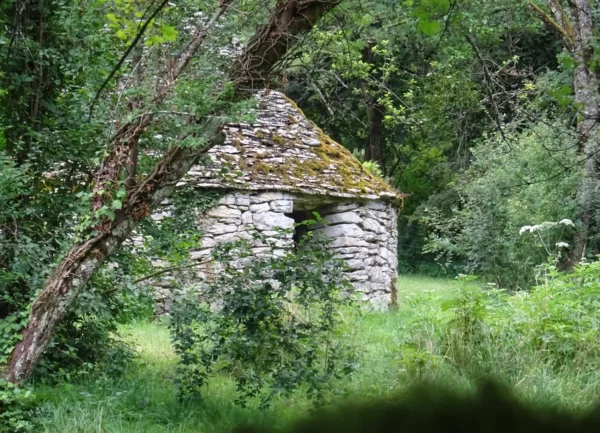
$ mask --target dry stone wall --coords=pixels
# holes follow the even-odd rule
[[[206,212],[202,219],[202,226],[205,233],[198,248],[190,253],[192,258],[201,259],[207,258],[217,244],[243,239],[253,241],[253,255],[260,256],[270,249],[260,240],[255,238],[256,233],[266,241],[275,243],[274,255],[284,255],[285,251],[293,247],[293,239],[291,234],[283,236],[277,229],[293,229],[294,219],[284,215],[293,211],[293,196],[285,193],[277,192],[247,193],[239,192],[224,196],[214,208]]]
[[[396,281],[397,267],[397,218],[395,208],[390,204],[378,201],[367,201],[360,203],[349,201],[326,204],[314,203],[315,198],[280,192],[236,192],[224,196],[216,207],[206,212],[201,221],[205,234],[198,248],[191,253],[193,258],[200,260],[208,258],[215,246],[219,243],[242,239],[253,240],[253,256],[260,256],[268,253],[270,248],[254,237],[255,232],[275,245],[274,254],[282,255],[294,245],[292,234],[283,236],[276,229],[292,229],[295,220],[288,216],[298,207],[305,209],[308,205],[323,216],[324,222],[311,228],[315,234],[325,236],[331,240],[331,246],[340,258],[346,261],[349,267],[348,276],[353,285],[376,305],[385,305],[389,304]]]
[[[370,201],[363,203],[344,203],[325,208],[322,212],[325,223],[314,228],[314,233],[324,235],[331,239],[331,246],[336,252],[338,257],[346,261],[349,267],[348,277],[356,289],[364,294],[373,303],[379,305],[386,305],[390,303],[397,279],[398,264],[397,259],[397,217],[395,208],[389,204],[375,201]]]

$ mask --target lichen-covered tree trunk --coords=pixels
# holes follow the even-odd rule
[[[593,0],[567,0],[568,14],[563,0],[547,0],[547,5],[551,12],[549,15],[533,2],[528,2],[531,8],[547,26],[557,33],[562,38],[564,47],[571,52],[576,63],[573,80],[576,108],[578,112],[578,121],[577,126],[579,149],[579,155],[583,164],[583,178],[577,192],[577,199],[580,211],[579,218],[581,226],[574,238],[568,265],[572,266],[581,260],[585,254],[591,231],[595,222],[593,220],[594,209],[598,202],[598,177],[597,164],[599,147],[598,140],[597,126],[599,111],[598,77],[590,66],[593,57],[594,49],[592,6]]]
[[[6,379],[12,382],[22,381],[29,376],[39,361],[55,329],[80,292],[103,262],[115,251],[130,234],[140,220],[148,215],[153,204],[160,202],[170,195],[178,179],[182,177],[196,160],[200,152],[175,148],[167,153],[154,169],[129,196],[121,210],[117,212],[115,219],[108,230],[80,243],[75,244],[49,278],[40,294],[32,305],[27,326],[23,331],[21,341],[15,346],[5,373]],[[214,127],[215,135],[218,130]]]
[[[580,152],[584,158],[584,177],[578,191],[577,196],[580,212],[581,229],[576,234],[571,252],[571,262],[576,263],[584,256],[593,222],[593,213],[598,201],[598,179],[597,164],[598,142],[597,125],[599,112],[598,105],[598,79],[595,72],[590,67],[593,51],[593,28],[591,4],[591,0],[572,0],[569,2],[573,24],[573,53],[577,66],[574,72],[574,83],[575,101],[579,114],[579,119],[577,127]]]
[[[140,220],[150,214],[151,208],[169,195],[177,182],[195,162],[202,151],[179,148],[174,148],[167,153],[148,176],[129,193],[121,210],[117,212],[114,221],[103,223],[101,233],[83,242],[75,244],[62,260],[44,286],[42,291],[32,305],[27,326],[22,333],[22,339],[15,347],[2,373],[9,382],[19,382],[28,378],[39,361],[55,329],[79,294],[103,262],[115,251],[130,234]],[[340,0],[279,0],[268,23],[257,31],[244,52],[236,61],[231,69],[230,76],[238,96],[249,94],[248,90],[265,81],[274,65],[283,57],[299,35],[311,29],[318,18],[338,4]],[[217,121],[206,123],[206,142],[210,144],[219,141],[221,126]],[[108,159],[122,165],[122,158],[115,158],[114,153],[129,152],[116,145]],[[192,55],[187,55],[181,60],[187,64]],[[193,40],[188,47],[195,45]]]

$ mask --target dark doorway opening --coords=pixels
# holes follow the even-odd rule
[[[294,247],[297,248],[301,241],[308,233],[308,229],[306,225],[296,225],[303,222],[310,218],[307,211],[297,211],[295,212],[285,214],[288,218],[292,218],[295,223],[293,238],[294,243]]]

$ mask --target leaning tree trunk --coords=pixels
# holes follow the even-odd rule
[[[145,179],[130,192],[121,209],[116,214],[114,221],[106,221],[100,226],[101,233],[83,242],[75,244],[57,267],[32,305],[27,326],[22,333],[22,339],[13,350],[3,376],[10,382],[19,382],[28,378],[39,361],[55,329],[79,294],[100,266],[122,243],[131,233],[139,221],[150,214],[151,208],[169,196],[178,181],[194,163],[202,151],[176,147],[168,152]],[[274,65],[282,58],[300,34],[307,32],[321,16],[338,4],[340,0],[279,0],[271,16],[269,23],[257,30],[244,52],[234,63],[230,72],[230,78],[234,85],[237,98],[249,94],[249,90],[255,87],[262,87]],[[119,140],[103,165],[102,180],[113,179],[126,163],[122,155],[129,155],[129,150],[124,143],[130,146],[139,139],[139,135],[128,135],[127,140]],[[222,138],[222,125],[217,121],[207,120],[205,129],[206,143],[218,143]],[[189,62],[191,54],[176,63],[175,70]],[[145,129],[150,121],[136,124],[137,129]]]
[[[182,149],[176,148],[168,153],[130,196],[117,215],[110,229],[74,246],[57,267],[45,284],[44,289],[32,305],[27,326],[23,332],[21,341],[16,345],[11,355],[6,374],[6,380],[13,382],[22,381],[30,375],[40,359],[55,329],[83,288],[107,257],[117,250],[125,239],[129,236],[139,220],[148,215],[150,206],[163,200],[173,191],[173,186],[187,171],[196,159],[196,155],[186,154]]]

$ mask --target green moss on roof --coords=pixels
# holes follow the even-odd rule
[[[379,197],[383,200],[401,202],[404,195],[394,189],[381,179],[364,169],[362,165],[348,150],[325,134],[322,130],[306,117],[293,101],[278,92],[272,91],[260,98],[257,125],[239,124],[227,125],[225,129],[227,137],[224,146],[233,146],[240,152],[234,157],[228,154],[226,148],[218,146],[210,150],[214,159],[229,163],[234,159],[243,175],[239,179],[232,178],[204,177],[201,181],[203,186],[213,185],[219,187],[229,186],[239,188],[259,190],[261,189],[295,191],[307,194],[321,194],[337,196],[355,196],[373,198]]]

